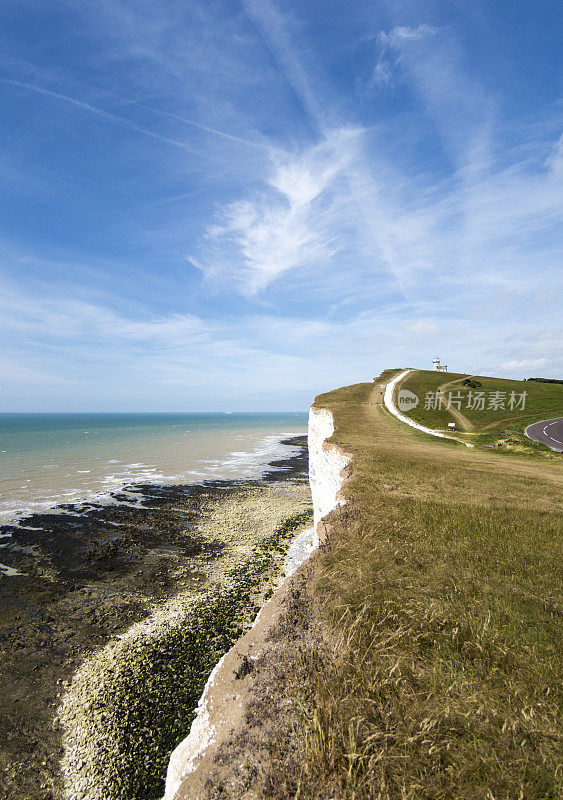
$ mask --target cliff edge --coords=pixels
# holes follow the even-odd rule
[[[195,718],[188,735],[173,752],[168,766],[164,800],[202,800],[210,797],[211,787],[226,783],[233,785],[239,764],[224,761],[220,755],[230,749],[248,726],[249,707],[254,701],[267,661],[277,661],[280,648],[273,643],[272,632],[290,605],[290,598],[296,582],[302,581],[305,574],[304,565],[307,558],[326,538],[326,526],[323,521],[329,513],[344,503],[340,493],[343,481],[342,472],[351,459],[336,446],[326,441],[335,433],[333,415],[329,410],[312,406],[310,411],[308,428],[309,474],[314,513],[314,526],[311,532],[312,546],[307,549],[300,548],[300,563],[294,554],[291,563],[291,573],[260,611],[252,627],[222,658],[211,673],[199,702]]]

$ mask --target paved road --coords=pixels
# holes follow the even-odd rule
[[[556,418],[535,423],[527,427],[525,432],[528,437],[538,442],[545,444],[553,450],[559,452],[563,452],[563,418]]]

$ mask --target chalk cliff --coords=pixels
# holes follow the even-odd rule
[[[324,540],[324,526],[319,526],[320,521],[335,508],[345,502],[338,496],[343,482],[342,470],[349,463],[350,457],[343,453],[335,445],[325,442],[334,432],[334,425],[332,413],[326,409],[313,407],[310,410],[308,432],[309,462],[309,479],[313,502],[316,543]]]

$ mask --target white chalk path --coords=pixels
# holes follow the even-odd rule
[[[434,429],[431,429],[421,425],[410,418],[400,413],[394,402],[393,397],[395,386],[408,374],[415,370],[407,369],[398,375],[387,384],[384,395],[384,404],[390,412],[402,422],[416,429],[433,436],[451,439],[459,442],[470,448],[474,448],[473,444],[461,440],[453,437],[447,436],[442,432]]]

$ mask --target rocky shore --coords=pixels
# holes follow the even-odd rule
[[[271,471],[258,481],[221,481],[189,486],[131,486],[113,496],[111,504],[58,507],[51,513],[30,515],[16,527],[2,526],[2,561],[22,575],[0,576],[0,674],[3,689],[0,699],[0,799],[57,800],[62,797],[115,798],[161,798],[168,754],[190,726],[192,710],[213,664],[241,633],[273,579],[289,540],[310,519],[306,437],[297,437],[286,442],[300,447],[295,457],[271,465]]]

